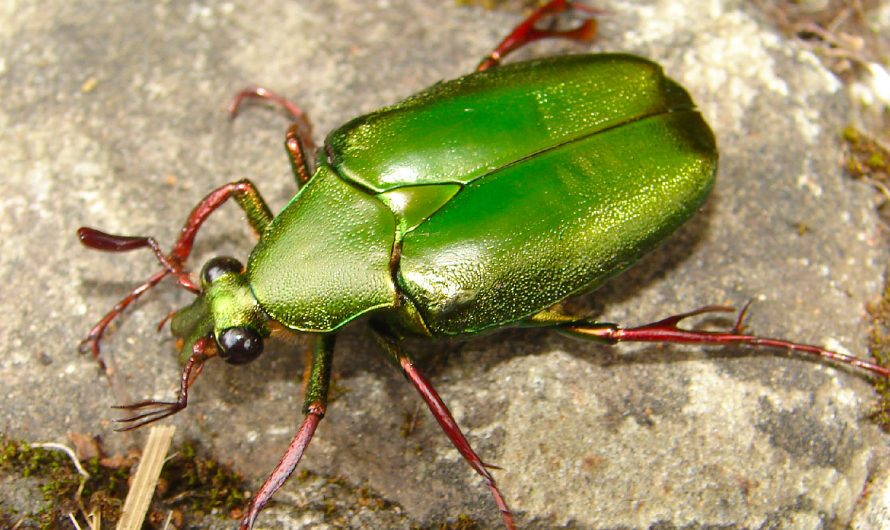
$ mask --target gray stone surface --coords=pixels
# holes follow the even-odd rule
[[[252,177],[276,210],[285,204],[294,189],[280,141],[287,122],[276,113],[253,108],[231,124],[222,110],[233,91],[249,83],[262,83],[298,100],[314,119],[318,138],[351,117],[402,98],[438,80],[465,73],[520,17],[427,0],[248,2],[8,2],[0,6],[0,172],[5,186],[0,201],[0,376],[3,382],[2,431],[31,441],[64,441],[67,430],[100,434],[112,450],[140,442],[144,434],[123,435],[111,432],[113,395],[92,360],[75,352],[79,338],[127,289],[158,267],[147,252],[116,256],[83,250],[73,233],[82,224],[172,241],[186,213],[209,189],[236,178]],[[505,468],[495,474],[523,528],[838,528],[854,520],[860,497],[874,477],[886,489],[887,439],[865,418],[874,395],[862,377],[807,360],[727,349],[646,346],[609,349],[540,331],[508,331],[471,341],[409,344],[483,457]],[[799,339],[862,354],[865,350],[865,303],[878,294],[888,248],[876,226],[870,190],[843,177],[838,138],[848,106],[840,86],[815,57],[782,38],[747,2],[598,1],[609,13],[594,45],[545,43],[521,53],[527,58],[560,50],[630,51],[657,60],[692,93],[717,133],[721,151],[720,180],[702,212],[659,250],[580,304],[615,322],[641,323],[704,304],[755,301],[750,325],[760,333]],[[487,491],[423,411],[418,429],[405,438],[400,427],[420,402],[407,383],[382,358],[365,329],[352,326],[340,339],[335,365],[337,394],[303,465],[319,475],[342,478],[349,487],[330,488],[322,481],[291,481],[259,522],[268,527],[305,528],[430,526],[466,513],[487,529],[500,523]],[[301,340],[272,347],[265,357],[243,370],[212,363],[196,385],[189,409],[173,418],[179,437],[197,438],[258,485],[287,445],[300,419]],[[122,386],[132,398],[173,396],[178,372],[171,338],[153,331],[159,317],[187,302],[189,295],[170,286],[153,293],[111,333],[104,346],[119,362]],[[199,239],[194,267],[216,253],[246,256],[252,240],[234,207],[225,207]],[[886,526],[886,510],[873,494],[855,519],[858,529]],[[380,512],[355,506],[359,486],[395,504]],[[325,517],[325,499],[343,508]]]

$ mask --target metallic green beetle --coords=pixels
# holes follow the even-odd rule
[[[858,366],[886,378],[887,369],[820,348],[743,334],[739,326],[727,332],[694,332],[677,327],[684,317],[728,308],[708,307],[629,330],[557,312],[553,306],[573,295],[588,292],[631,265],[694,214],[713,185],[718,156],[713,134],[686,92],[650,60],[615,54],[564,56],[499,66],[501,56],[540,37],[592,38],[594,29],[592,17],[570,32],[534,28],[540,17],[572,8],[592,15],[592,9],[563,0],[552,0],[515,29],[472,74],[434,86],[395,105],[355,119],[331,133],[313,163],[310,124],[297,106],[269,91],[254,88],[240,93],[233,103],[233,113],[244,98],[263,97],[283,105],[295,118],[285,141],[301,188],[284,210],[274,217],[250,181],[228,184],[211,193],[193,210],[173,250],[166,255],[152,238],[115,236],[84,227],[78,233],[86,246],[112,252],[151,246],[164,268],[134,290],[92,330],[84,344],[99,359],[99,342],[109,322],[144,292],[170,274],[198,298],[172,318],[172,332],[181,339],[182,379],[176,402],[145,401],[121,407],[136,413],[123,421],[131,429],[175,413],[186,406],[188,389],[206,359],[216,355],[234,364],[247,363],[262,352],[262,341],[277,327],[310,334],[314,354],[307,368],[306,419],[285,455],[247,508],[241,528],[251,528],[260,510],[293,471],[324,413],[334,339],[339,328],[366,314],[382,346],[415,385],[452,442],[489,486],[507,527],[514,528],[513,517],[486,466],[469,445],[443,402],[399,346],[403,336],[439,337],[474,334],[507,326],[543,326],[608,343],[627,341],[737,343],[785,348]],[[183,268],[198,230],[209,214],[229,198],[235,198],[260,238],[245,267],[232,258],[215,258],[204,266],[198,286]]]

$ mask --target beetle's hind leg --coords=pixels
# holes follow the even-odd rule
[[[307,365],[306,384],[304,395],[304,421],[279,463],[254,495],[247,507],[239,528],[243,530],[251,530],[260,511],[294,471],[312,438],[319,423],[325,414],[332,358],[335,341],[335,334],[313,334],[312,361]]]
[[[447,407],[431,384],[417,369],[411,360],[404,352],[398,339],[384,330],[374,328],[375,336],[381,345],[393,358],[400,366],[404,374],[418,391],[439,424],[454,446],[475,471],[483,478],[489,488],[503,519],[505,526],[510,530],[515,530],[513,516],[507,504],[494,479],[487,468],[497,469],[497,467],[483,462],[471,446]]]
[[[743,345],[757,348],[762,347],[777,349],[812,358],[825,360],[832,363],[850,365],[880,377],[890,378],[890,369],[861,359],[857,357],[832,351],[816,346],[780,339],[756,336],[745,332],[744,321],[748,308],[747,304],[739,313],[734,326],[727,331],[702,331],[680,328],[680,322],[690,317],[717,312],[734,312],[735,308],[723,306],[706,306],[688,312],[670,316],[661,320],[640,326],[625,329],[614,323],[604,323],[550,311],[545,311],[535,315],[523,322],[523,326],[532,326],[549,327],[572,336],[588,339],[609,344],[616,344],[620,342],[642,342],[720,345]]]
[[[601,12],[581,3],[569,0],[552,0],[536,10],[510,32],[477,66],[476,71],[480,72],[498,65],[506,55],[534,41],[547,38],[562,38],[581,41],[593,40],[596,33],[596,20],[592,17]],[[566,11],[580,12],[586,19],[575,28],[569,30],[545,29],[538,29],[537,24],[546,17],[557,15]]]

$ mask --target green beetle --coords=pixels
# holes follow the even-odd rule
[[[355,119],[330,133],[315,157],[308,118],[292,103],[264,89],[246,89],[233,101],[233,113],[245,98],[260,97],[279,103],[295,117],[285,141],[301,190],[276,217],[249,181],[233,182],[212,192],[192,211],[173,250],[165,254],[152,238],[109,235],[86,227],[78,231],[83,244],[106,252],[151,247],[164,268],[134,290],[95,326],[82,345],[100,359],[99,343],[108,324],[133,301],[170,274],[198,296],[192,304],[176,312],[170,327],[181,342],[182,375],[179,396],[175,402],[144,401],[120,407],[135,413],[122,421],[129,430],[176,413],[186,406],[188,390],[206,359],[216,355],[233,364],[248,363],[263,351],[263,341],[277,328],[306,333],[312,338],[312,361],[308,364],[304,422],[281,461],[247,507],[241,528],[251,528],[260,510],[294,470],[325,411],[334,341],[339,328],[365,315],[381,345],[413,383],[452,442],[487,483],[508,529],[514,527],[513,517],[490,472],[470,446],[442,400],[399,345],[403,336],[440,337],[472,335],[509,326],[542,326],[610,344],[622,341],[733,343],[784,348],[853,365],[887,378],[887,369],[817,347],[743,334],[740,325],[727,332],[688,331],[677,326],[687,316],[729,308],[711,306],[631,329],[557,312],[555,305],[570,296],[591,291],[638,260],[694,214],[712,188],[718,159],[714,136],[685,90],[664,75],[660,66],[642,58],[616,54],[563,56],[500,66],[502,56],[541,37],[592,38],[595,26],[590,16],[573,31],[541,30],[534,27],[542,17],[572,8],[592,16],[592,9],[564,0],[553,0],[526,19],[470,75],[435,85],[395,105]],[[230,197],[235,199],[260,237],[245,266],[229,257],[214,258],[205,265],[198,285],[183,268],[202,222]]]

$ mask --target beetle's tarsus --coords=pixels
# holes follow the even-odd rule
[[[655,322],[631,328],[622,328],[614,324],[596,322],[584,319],[569,321],[564,317],[553,321],[553,327],[572,335],[601,341],[610,344],[621,342],[651,342],[719,345],[744,345],[756,348],[762,347],[779,349],[840,364],[850,365],[884,378],[890,378],[890,369],[854,356],[833,351],[817,346],[755,335],[744,332],[744,322],[750,306],[750,301],[740,311],[733,327],[727,331],[704,331],[690,330],[679,327],[680,322],[690,317],[713,312],[731,312],[736,310],[731,307],[714,305],[702,307],[689,312],[673,315]]]
[[[311,151],[314,151],[315,146],[312,140],[312,124],[305,112],[297,105],[287,98],[265,88],[256,86],[252,86],[241,90],[234,96],[228,107],[228,111],[231,119],[237,117],[240,108],[244,101],[248,99],[262,99],[273,102],[287,112],[293,121],[299,136],[304,146]]]
[[[174,402],[150,401],[145,401],[137,403],[113,407],[113,408],[127,410],[134,410],[151,406],[157,407],[156,409],[124,418],[113,420],[119,424],[130,424],[123,427],[118,427],[113,430],[120,432],[124,432],[137,429],[172,415],[182,410],[186,407],[186,403]]]
[[[679,329],[678,324],[682,321],[692,317],[710,313],[732,313],[737,310],[731,306],[713,305],[709,305],[698,308],[691,311],[670,316],[655,322],[632,329],[654,328],[670,328]]]
[[[171,402],[151,400],[146,400],[131,404],[114,406],[115,409],[133,411],[154,407],[154,409],[138,413],[130,417],[114,420],[118,424],[130,424],[114,430],[119,431],[127,431],[136,429],[172,415],[186,408],[188,400],[188,390],[202,371],[204,363],[208,357],[207,351],[210,339],[206,337],[197,341],[193,347],[193,352],[185,364],[180,377],[180,388],[176,401]]]
[[[589,41],[596,37],[596,21],[594,16],[605,13],[584,4],[568,0],[552,0],[546,4],[538,8],[521,23],[514,28],[477,66],[476,71],[481,72],[498,65],[507,55],[528,44],[537,40],[552,38],[561,38],[580,41]],[[556,15],[566,11],[579,11],[586,17],[579,26],[569,30],[545,29],[537,29],[537,25],[545,16]]]

